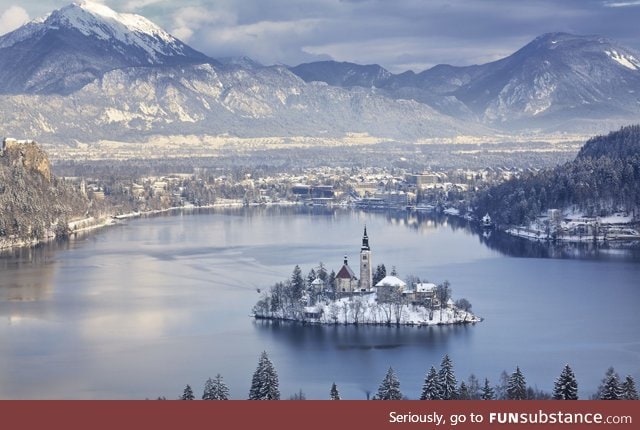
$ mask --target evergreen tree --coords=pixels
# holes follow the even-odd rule
[[[458,391],[458,395],[457,399],[460,400],[469,400],[471,399],[469,391],[467,385],[464,381],[461,381],[460,386]]]
[[[204,400],[229,400],[229,389],[225,383],[224,383],[220,374],[217,374],[214,380],[210,378],[206,381],[202,398]]]
[[[337,299],[337,295],[336,288],[337,288],[336,283],[336,275],[335,271],[332,270],[328,277],[327,283],[327,287],[331,295],[331,297],[335,300]]]
[[[598,400],[620,400],[622,397],[622,390],[620,386],[618,373],[617,374],[612,366],[607,371],[598,391]]]
[[[317,273],[317,277],[324,282],[326,282],[328,278],[328,274],[325,265],[324,267],[324,263],[320,262],[319,265]]]
[[[507,389],[507,400],[525,400],[527,397],[527,391],[526,382],[524,376],[518,366],[515,372],[509,377]]]
[[[301,300],[305,286],[305,282],[300,268],[297,264],[292,272],[291,281],[291,285],[292,299],[295,301]]]
[[[253,376],[249,396],[249,400],[280,400],[279,383],[276,371],[266,352],[263,352],[260,357],[257,368]]]
[[[315,269],[312,268],[308,274],[307,277],[307,286],[310,287],[317,277],[315,270]]]
[[[372,281],[374,286],[379,282],[385,277],[386,277],[386,268],[383,264],[379,264],[376,268],[375,272],[374,272]]]
[[[638,392],[636,388],[634,380],[629,374],[625,379],[621,386],[622,390],[622,400],[639,400]]]
[[[333,400],[340,400],[340,395],[336,386],[335,381],[332,385],[330,392],[330,399]]]
[[[570,366],[567,364],[554,384],[553,399],[556,400],[578,400],[578,390],[576,378]]]
[[[426,375],[420,400],[440,400],[440,389],[438,377],[435,367],[431,366],[429,373]]]
[[[375,398],[378,400],[402,400],[402,394],[400,391],[400,385],[399,381],[392,368],[390,367],[388,371],[379,388]]]
[[[490,386],[489,381],[486,377],[485,380],[484,385],[482,389],[481,399],[484,400],[494,400],[495,398],[495,393],[492,387]]]
[[[438,381],[440,389],[440,399],[445,400],[454,400],[458,397],[457,388],[457,381],[454,372],[452,362],[447,354],[443,358],[438,376]]]
[[[181,400],[195,400],[195,397],[192,388],[187,384],[180,399]]]

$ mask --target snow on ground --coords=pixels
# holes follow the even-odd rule
[[[257,314],[256,316],[276,319],[295,320],[313,323],[328,324],[394,324],[398,323],[404,325],[435,325],[469,323],[475,323],[483,320],[473,314],[454,307],[450,308],[431,310],[424,306],[408,304],[400,305],[394,305],[390,303],[378,303],[376,293],[366,293],[366,294],[347,297],[305,308],[306,316],[299,318],[284,317],[278,314],[266,315]],[[310,316],[309,312],[314,309],[317,317]],[[398,320],[397,316],[397,310],[401,312]]]

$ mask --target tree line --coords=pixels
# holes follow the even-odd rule
[[[433,365],[426,374],[422,386],[419,400],[578,400],[578,382],[570,365],[566,364],[555,381],[552,393],[547,393],[527,385],[525,376],[519,366],[510,374],[503,370],[498,384],[492,386],[487,377],[482,383],[473,373],[466,381],[457,382],[453,363],[449,356],[445,354],[438,369]],[[281,400],[277,371],[266,352],[262,352],[259,358],[257,367],[253,374],[247,400]],[[597,400],[638,400],[639,396],[633,377],[629,375],[622,380],[611,366],[605,374],[597,391],[590,399]],[[400,390],[400,382],[393,368],[389,368],[372,400],[404,400],[408,398]],[[214,379],[210,378],[205,382],[202,400],[230,400],[230,391],[219,373]],[[337,386],[334,381],[328,391],[327,400],[342,400]],[[196,397],[190,385],[186,386],[179,400],[195,400]],[[301,391],[289,397],[289,400],[305,400],[307,396]],[[167,400],[164,396],[158,400]]]
[[[557,167],[540,171],[534,174],[530,173],[478,192],[473,199],[471,205],[476,214],[490,213],[493,221],[500,225],[521,225],[529,223],[549,209],[577,208],[589,216],[605,216],[614,211],[632,212],[640,207],[640,126],[636,125],[622,128],[605,136],[597,136],[587,141],[575,159]]]

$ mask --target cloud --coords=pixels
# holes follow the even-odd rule
[[[189,42],[193,35],[200,30],[204,28],[225,28],[234,27],[237,22],[237,16],[232,12],[225,10],[210,10],[203,7],[195,6],[183,7],[173,13],[171,34],[185,42]]]
[[[123,6],[123,10],[130,11],[135,11],[141,8],[142,8],[159,3],[161,3],[165,1],[166,0],[128,0]]]
[[[640,6],[640,1],[627,1],[625,2],[605,2],[604,6],[607,7],[613,8],[624,7],[629,7]]]
[[[4,34],[14,30],[26,23],[30,20],[29,16],[26,10],[21,7],[13,5],[4,11],[0,17],[0,34]]]

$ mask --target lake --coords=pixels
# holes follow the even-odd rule
[[[334,381],[344,399],[363,399],[375,392],[390,365],[398,373],[403,393],[410,398],[418,398],[424,377],[431,365],[438,367],[444,354],[452,357],[458,382],[472,374],[496,384],[503,369],[510,373],[519,365],[529,384],[550,392],[565,363],[569,363],[577,376],[581,398],[593,394],[609,365],[640,382],[640,252],[636,249],[612,249],[565,245],[562,249],[472,229],[459,220],[404,213],[368,213],[339,209],[262,207],[185,213],[134,220],[65,242],[0,254],[0,399],[112,399],[177,398],[188,383],[199,398],[206,378],[221,373],[234,399],[246,399],[260,352],[267,351],[277,370],[283,399],[301,390],[311,399],[326,399]],[[421,328],[366,326],[302,326],[297,324],[254,321],[249,315],[262,290],[288,277],[297,263],[305,274],[322,261],[328,269],[338,271],[346,254],[356,271],[363,226],[368,226],[373,266],[384,262],[388,271],[395,265],[401,278],[411,274],[432,282],[451,281],[454,299],[466,297],[485,321],[476,325]]]

